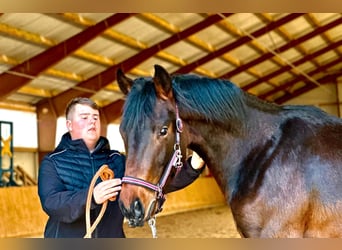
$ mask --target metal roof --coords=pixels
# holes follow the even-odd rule
[[[153,75],[153,64],[161,64],[171,73],[193,73],[215,77],[227,78],[243,89],[266,100],[282,103],[321,85],[336,81],[342,74],[342,13],[223,13],[204,14],[194,13],[62,13],[58,14],[28,13],[2,13],[0,17],[0,107],[26,109],[38,111],[48,104],[58,116],[63,114],[66,103],[74,96],[87,96],[92,98],[103,108],[107,121],[113,121],[119,117],[124,98],[119,90],[116,81],[116,69],[120,67],[132,77]]]

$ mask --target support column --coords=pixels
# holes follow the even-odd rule
[[[100,110],[101,127],[101,135],[105,137],[107,137],[107,133],[108,121],[105,115],[104,115],[102,110]]]
[[[342,90],[341,92],[342,85],[342,81],[337,78],[336,81],[336,93],[337,103],[337,107],[338,117],[342,118],[342,105],[341,101],[342,97]]]
[[[5,186],[15,186],[16,184],[13,177],[13,169],[13,152],[14,154],[13,147],[13,123],[8,121],[0,121],[0,140],[1,138],[0,145],[0,187]],[[3,180],[3,175],[5,172],[9,172],[9,176],[8,181]]]
[[[37,111],[36,109],[37,116],[38,138],[38,165],[45,155],[50,152],[55,148],[56,131],[57,125],[57,115],[54,108],[50,102],[47,102],[42,105],[37,106]]]

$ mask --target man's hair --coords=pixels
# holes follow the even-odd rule
[[[96,110],[99,110],[99,106],[92,100],[88,98],[82,97],[77,97],[73,99],[68,103],[68,104],[66,108],[66,113],[65,111],[66,119],[69,119],[70,114],[74,111],[74,108],[76,104],[86,105]]]

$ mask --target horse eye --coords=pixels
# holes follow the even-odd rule
[[[167,126],[163,126],[162,129],[161,129],[159,134],[161,135],[159,136],[163,136],[167,135],[168,129],[168,127]]]

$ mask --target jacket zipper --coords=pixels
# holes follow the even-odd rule
[[[95,175],[96,171],[94,163],[94,159],[91,153],[90,155],[91,162],[92,168],[93,176]],[[94,238],[98,238],[98,229],[97,226],[94,230],[93,234],[94,236]],[[95,219],[98,215],[97,213],[98,209],[95,209]]]

